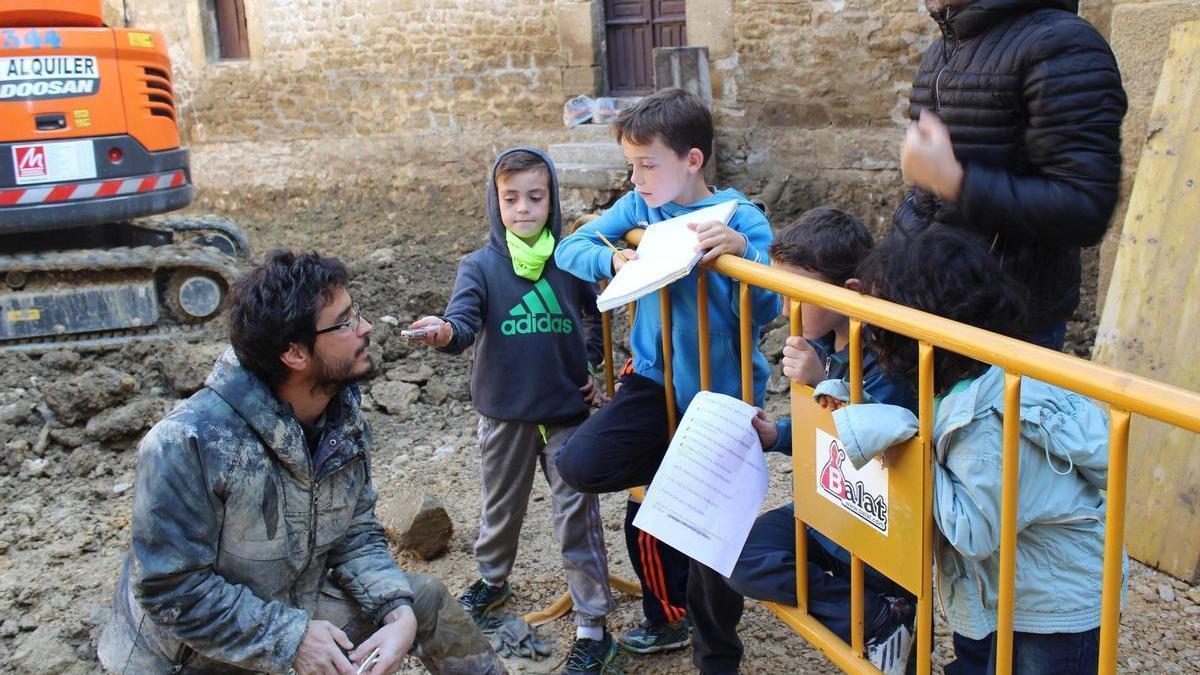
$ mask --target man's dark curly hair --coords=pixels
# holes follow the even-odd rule
[[[862,276],[867,294],[1007,336],[1017,336],[1025,322],[1024,292],[1001,268],[999,262],[976,237],[937,223],[911,236],[894,234],[863,263]],[[904,378],[916,385],[918,381],[918,344],[911,338],[873,326],[870,345],[882,366],[894,377]],[[960,380],[982,374],[989,365],[943,349],[936,349],[934,359],[934,391],[943,394]]]
[[[833,283],[841,285],[854,276],[858,267],[869,254],[873,246],[873,240],[870,233],[858,218],[830,206],[822,206],[808,210],[777,234],[769,249],[771,261],[800,267],[823,276]]]
[[[267,253],[263,263],[233,283],[228,302],[228,326],[231,343],[242,366],[273,387],[283,383],[289,372],[280,359],[291,343],[301,344],[311,350],[315,344],[317,316],[330,300],[334,289],[347,286],[348,274],[345,265],[336,258],[322,256],[315,252],[299,253],[278,249]]]

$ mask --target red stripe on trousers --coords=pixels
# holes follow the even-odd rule
[[[639,531],[639,545],[641,552],[643,570],[646,577],[648,586],[659,601],[669,622],[674,623],[679,620],[678,612],[670,602],[665,583],[665,578],[660,558],[657,553],[657,540],[643,531]]]
[[[671,608],[673,618],[671,619],[672,623],[676,623],[684,618],[687,611],[670,603],[668,588],[665,579],[665,568],[661,562],[660,551],[661,541],[651,535],[647,535],[649,540],[653,556],[657,565],[659,577],[662,587],[663,597],[667,599],[668,604]]]

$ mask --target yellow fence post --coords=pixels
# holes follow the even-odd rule
[[[673,381],[672,314],[671,301],[669,287],[663,287],[659,292],[662,334],[663,370],[664,384],[668,421],[668,435],[673,436],[677,423],[677,414]]]
[[[1005,370],[1005,376],[1003,424],[1000,551],[999,591],[996,638],[996,675],[1008,675],[1012,668],[1013,622],[1015,595],[1015,564],[1017,524],[1019,463],[1021,375]]]
[[[922,454],[922,469],[923,486],[922,495],[921,588],[917,605],[917,674],[930,675],[932,667],[933,606],[932,571],[933,563],[934,521],[932,512],[933,494],[933,463],[934,459],[933,434],[934,410],[934,347],[923,340],[918,346],[918,393],[919,435]]]
[[[1128,411],[1113,407],[1110,411],[1110,437],[1104,561],[1102,583],[1101,627],[1099,661],[1099,674],[1104,675],[1116,675],[1121,596],[1123,577],[1128,448],[1130,424],[1130,415]]]
[[[611,398],[615,393],[615,367],[613,361],[614,348],[613,350],[612,323],[610,312],[601,312],[602,336],[603,344],[604,372],[607,396]],[[601,289],[607,286],[607,282],[601,282]]]
[[[745,281],[739,285],[740,341],[741,373],[742,377],[742,397],[745,402],[752,405],[755,403],[754,398],[752,351],[756,341],[752,333],[752,326],[751,285]]]
[[[865,578],[863,561],[851,551],[851,646],[854,654],[859,657],[863,656],[865,648],[864,591]],[[849,323],[850,373],[851,404],[857,404],[863,401],[862,321],[851,319]]]
[[[808,559],[806,522],[796,517],[795,531],[797,602],[797,608],[803,613],[808,614],[808,574],[807,565]],[[784,299],[789,302],[790,334],[795,337],[803,337],[802,307],[800,303],[789,298]],[[791,396],[804,395],[803,391],[798,383],[792,382],[789,387]],[[798,437],[794,434],[792,435],[793,454],[796,450]]]
[[[707,273],[702,271],[697,278],[697,321],[699,349],[700,389],[707,391],[711,389],[711,364],[709,330],[708,301],[708,282]]]

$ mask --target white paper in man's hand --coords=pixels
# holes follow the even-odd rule
[[[730,396],[703,391],[694,397],[647,492],[633,525],[727,577],[732,572],[767,491],[768,473],[760,442],[751,422],[756,412],[754,407]]]

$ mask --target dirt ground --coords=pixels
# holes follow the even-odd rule
[[[42,356],[0,355],[0,673],[98,673],[94,644],[111,608],[111,590],[127,548],[136,440],[166,410],[198,388],[223,344],[216,328],[207,340],[137,344],[104,353],[53,352]],[[456,527],[447,554],[427,563],[396,551],[403,568],[437,575],[456,593],[478,577],[471,555],[480,501],[474,415],[468,395],[469,356],[451,357],[391,340],[389,322],[377,319],[375,338],[380,374],[363,388],[369,392],[398,371],[428,366],[434,371],[416,402],[389,413],[367,400],[377,446],[374,455],[375,479],[383,501],[417,490],[433,495],[444,504]],[[402,323],[445,307],[458,257],[475,246],[479,238],[442,231],[406,246],[398,240],[355,247],[353,294],[369,318],[389,316]],[[1158,673],[1200,673],[1200,589],[1134,563],[1121,639],[1120,669]],[[550,503],[544,483],[536,483],[512,583],[516,593],[510,608],[523,613],[546,605],[566,589],[550,527]],[[750,602],[740,630],[747,649],[744,673],[836,672],[823,658],[756,603]],[[601,500],[612,572],[634,579],[621,536],[624,496],[611,494]],[[564,618],[539,630],[556,645],[553,657],[537,663],[512,661],[513,670],[533,673],[556,672],[570,644],[572,625]],[[690,649],[673,654],[625,659],[625,673],[690,673]],[[765,509],[787,501],[791,474],[786,459],[771,456],[772,485]],[[613,631],[627,630],[641,619],[638,600],[618,595],[619,607],[609,622]],[[1071,339],[1077,350],[1085,353],[1095,321],[1085,313],[1072,326]],[[937,663],[945,663],[949,641],[944,626],[939,625]],[[778,380],[772,386],[771,408],[778,413],[786,404]],[[296,247],[326,242],[294,241]]]

